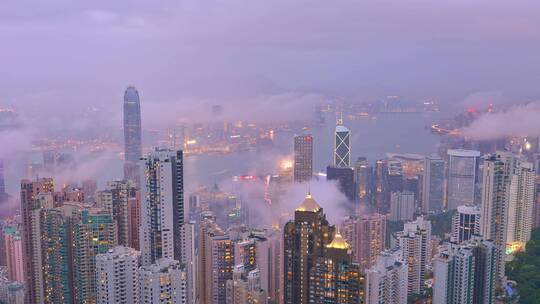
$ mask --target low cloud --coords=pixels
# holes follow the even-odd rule
[[[462,129],[462,133],[466,138],[478,140],[486,140],[506,138],[514,136],[540,136],[540,102],[535,102],[524,105],[513,106],[506,110],[494,113],[486,113],[482,115],[474,121],[467,127]]]

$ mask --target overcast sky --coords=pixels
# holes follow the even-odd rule
[[[198,103],[232,103],[236,100],[248,100],[255,96],[297,96],[308,93],[317,102],[324,96],[355,98],[399,94],[411,97],[434,97],[447,102],[458,102],[470,95],[485,92],[502,95],[504,100],[517,101],[537,98],[540,93],[540,0],[515,1],[427,0],[390,1],[380,0],[266,0],[199,0],[195,1],[169,0],[100,0],[94,1],[52,0],[3,1],[0,10],[0,104],[11,104],[23,108],[71,109],[92,104],[120,108],[123,91],[129,83],[138,87],[143,100],[143,110],[168,104],[189,106]]]

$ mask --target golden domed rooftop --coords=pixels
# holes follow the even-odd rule
[[[296,210],[297,211],[317,212],[317,211],[321,209],[320,205],[315,201],[310,193],[308,193],[305,199]]]
[[[349,249],[350,247],[349,245],[339,232],[340,231],[336,231],[335,235],[331,243],[325,246],[328,248],[343,249]]]

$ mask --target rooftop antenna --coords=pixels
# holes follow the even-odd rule
[[[341,111],[340,110],[339,115],[336,121],[336,125],[343,125],[343,112]]]

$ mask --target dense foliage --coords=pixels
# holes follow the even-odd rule
[[[518,253],[514,259],[514,260],[506,264],[506,272],[508,279],[516,281],[520,296],[520,304],[528,304],[539,303],[540,299],[540,228],[533,230],[531,240],[527,243],[525,252]]]
[[[432,228],[432,235],[440,237],[442,239],[444,239],[444,235],[451,232],[452,217],[456,212],[456,210],[452,210],[437,214],[429,215],[427,219],[431,222]]]

